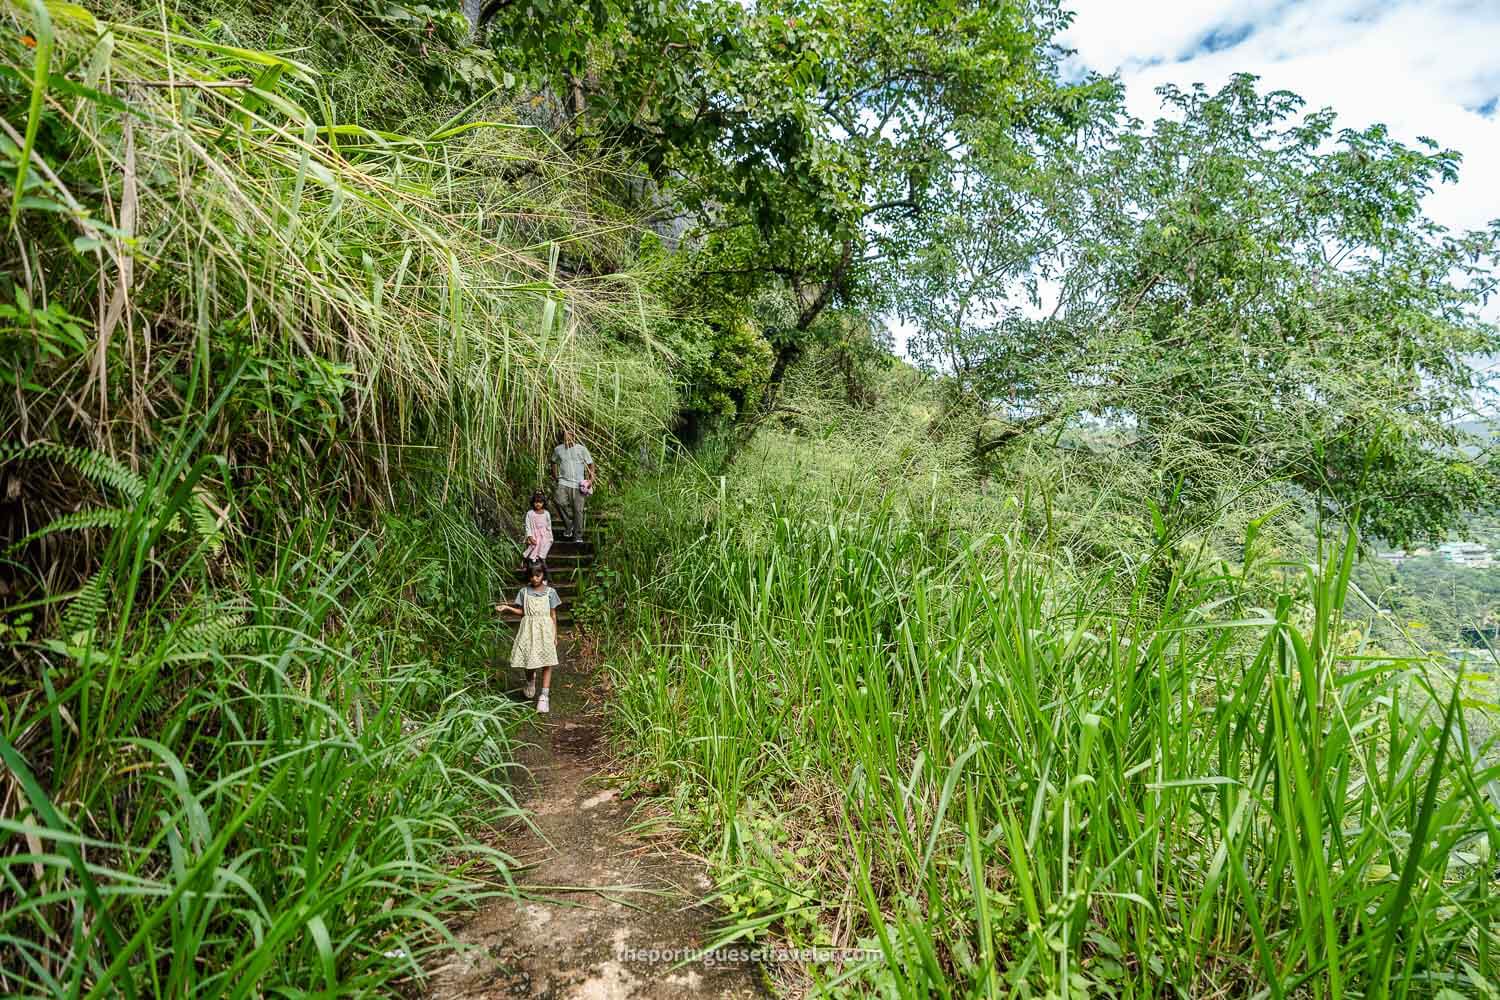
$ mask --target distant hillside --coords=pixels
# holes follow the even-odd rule
[[[1466,434],[1471,434],[1485,442],[1494,442],[1500,435],[1500,426],[1493,420],[1472,419],[1460,422],[1455,425],[1457,429]]]

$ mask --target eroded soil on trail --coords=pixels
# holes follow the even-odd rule
[[[709,944],[717,913],[703,901],[711,885],[701,865],[636,829],[644,819],[605,780],[601,755],[602,716],[592,697],[591,678],[574,670],[574,644],[569,642],[554,680],[551,715],[538,717],[527,738],[535,743],[520,760],[531,775],[520,791],[537,829],[519,825],[506,832],[499,845],[527,868],[516,878],[524,899],[494,904],[455,930],[466,949],[447,964],[432,971],[428,996],[434,999],[525,997],[586,1000],[624,1000],[628,998],[768,997],[759,968],[748,964],[678,964],[677,955]],[[651,960],[650,951],[675,953],[673,958]]]

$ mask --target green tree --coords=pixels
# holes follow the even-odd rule
[[[907,349],[926,369],[944,374],[951,407],[973,413],[973,449],[982,458],[1028,430],[1037,430],[1081,408],[1076,373],[1088,368],[1091,353],[1086,338],[1064,335],[1056,322],[1037,322],[1047,287],[1065,279],[1071,256],[1092,233],[1092,179],[1099,175],[1114,116],[1103,112],[1074,131],[1026,143],[998,141],[983,146],[952,172],[947,193],[916,253],[889,272],[893,311],[913,328]]]
[[[1424,139],[1416,148],[1393,140],[1383,126],[1336,130],[1332,111],[1305,112],[1295,94],[1258,92],[1252,77],[1241,75],[1220,91],[1162,89],[1168,115],[1147,132],[1135,123],[1101,151],[1049,162],[1048,175],[1068,182],[1046,196],[1062,213],[1044,209],[1021,235],[987,226],[962,231],[968,255],[1029,251],[1031,268],[1012,262],[982,282],[952,284],[941,301],[950,323],[924,322],[928,364],[965,375],[985,405],[1009,419],[989,440],[998,442],[1050,421],[1085,413],[1104,416],[1130,432],[1131,447],[1152,456],[1179,494],[1197,478],[1228,473],[1247,480],[1282,479],[1302,487],[1335,515],[1357,514],[1364,533],[1399,543],[1444,536],[1474,510],[1492,509],[1500,490],[1500,467],[1493,454],[1473,450],[1455,423],[1493,388],[1468,358],[1500,348],[1496,330],[1479,313],[1494,288],[1500,229],[1452,234],[1422,214],[1421,201],[1436,183],[1456,179],[1460,156]],[[1058,279],[1058,302],[1050,316],[1023,309],[1022,285],[1037,272]],[[1010,177],[990,175],[1000,191],[962,197],[1016,198]],[[953,279],[973,271],[970,266],[947,269]]]
[[[636,170],[626,187],[636,198],[695,232],[703,282],[746,300],[769,283],[788,286],[797,305],[787,325],[765,331],[777,352],[770,381],[775,385],[806,344],[819,315],[831,305],[879,301],[878,265],[910,255],[928,236],[921,222],[940,206],[957,163],[1000,137],[1046,135],[1088,118],[1115,87],[1093,78],[1071,87],[1057,83],[1057,50],[1051,40],[1068,19],[1053,0],[998,4],[977,0],[840,0],[834,3],[783,0],[767,3],[601,0],[583,6],[499,1],[484,9],[484,28],[502,63],[539,67],[533,85],[550,97],[551,119],[568,142],[625,150]]]

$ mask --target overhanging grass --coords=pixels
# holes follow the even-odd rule
[[[481,840],[491,824],[519,814],[504,784],[516,711],[506,698],[486,692],[494,628],[482,608],[505,568],[440,509],[362,536],[329,519],[304,521],[284,541],[243,539],[230,543],[238,575],[230,587],[215,580],[220,543],[162,525],[172,517],[147,489],[115,534],[99,576],[68,602],[71,633],[39,642],[13,632],[8,638],[31,672],[7,671],[0,740],[9,778],[3,824],[13,847],[0,862],[5,907],[0,922],[0,978],[8,995],[244,996],[287,991],[361,996],[418,973],[423,959],[450,942],[440,918],[509,888],[510,859]],[[163,556],[176,567],[180,588],[146,589]],[[174,478],[152,469],[148,484]]]

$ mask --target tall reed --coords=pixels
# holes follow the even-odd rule
[[[0,535],[0,994],[37,996],[364,995],[401,989],[449,938],[442,918],[508,887],[510,860],[485,844],[490,826],[518,815],[505,790],[514,708],[494,692],[492,600],[510,576],[503,545],[477,529],[472,506],[536,463],[552,431],[582,423],[602,453],[659,426],[673,403],[669,377],[659,363],[610,347],[598,328],[649,314],[630,255],[631,227],[592,196],[600,166],[574,162],[496,107],[457,109],[404,124],[361,120],[332,101],[311,47],[291,55],[242,46],[224,23],[163,6],[114,4],[115,21],[75,5],[38,0],[0,10],[0,187],[8,233],[0,248]],[[294,3],[296,16],[361,23],[349,7]],[[525,185],[502,182],[496,164],[524,167]]]
[[[795,940],[875,947],[881,959],[850,970],[816,970],[824,987],[904,996],[1247,994],[1327,996],[1465,993],[1495,980],[1500,784],[1493,736],[1479,743],[1466,725],[1456,679],[1438,663],[1374,648],[1342,620],[1354,539],[1337,540],[1319,562],[1266,565],[1249,537],[1244,562],[1187,564],[1167,548],[1134,567],[1082,571],[1015,537],[955,533],[891,504],[853,515],[810,493],[780,493],[780,501],[728,486],[684,489],[671,514],[642,528],[629,560],[639,592],[620,610],[614,671],[620,728],[636,751],[640,781],[671,792],[680,822],[713,850],[734,921],[725,937],[753,936],[773,927]]]
[[[267,451],[280,447],[289,424],[311,434],[336,428],[325,458],[343,459],[352,484],[383,493],[406,454],[427,454],[459,479],[499,476],[512,456],[530,457],[562,424],[583,424],[601,447],[660,428],[673,395],[664,369],[593,334],[602,323],[646,322],[629,253],[631,226],[591,194],[606,168],[570,162],[537,131],[465,110],[408,135],[339,115],[313,66],[280,54],[237,47],[212,23],[200,27],[148,10],[131,20],[104,22],[75,5],[37,3],[29,15],[7,11],[5,117],[25,125],[0,143],[11,166],[0,174],[0,193],[17,208],[0,291],[19,311],[13,359],[33,376],[2,414],[26,441],[59,435],[59,422],[101,446],[153,441],[196,364],[202,406],[239,373],[242,387],[264,387],[216,413],[208,439],[222,450],[246,431]],[[526,186],[509,185],[495,175],[501,163],[526,168]],[[13,40],[36,34],[46,44],[31,50]],[[61,317],[71,317],[76,336],[59,333]],[[580,263],[603,257],[597,276]]]

